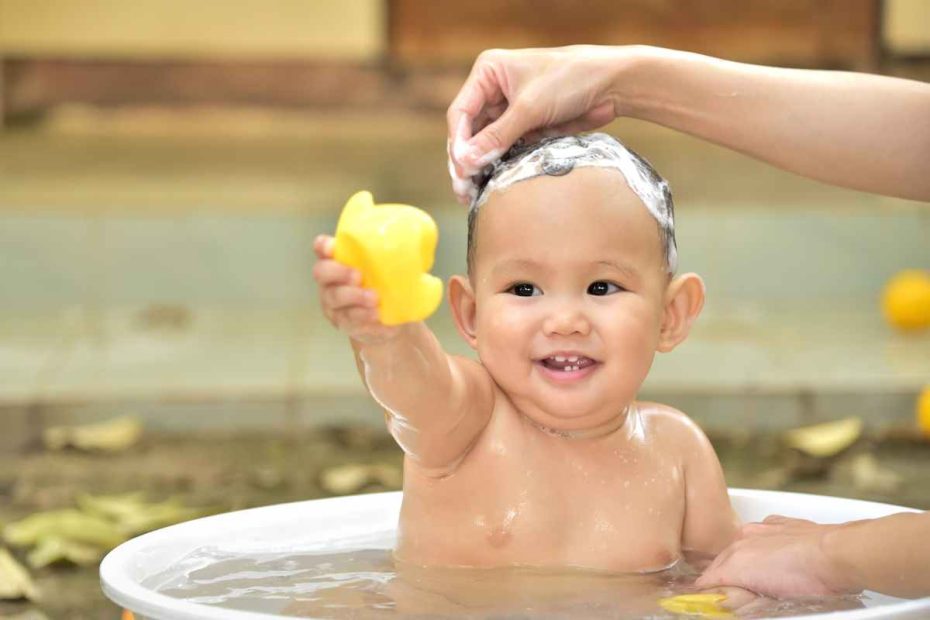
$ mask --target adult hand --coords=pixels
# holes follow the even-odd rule
[[[666,126],[759,159],[786,170],[841,187],[930,202],[930,175],[926,174],[930,151],[930,84],[885,76],[844,72],[775,68],[732,62],[691,53],[646,46],[572,46],[561,48],[487,51],[480,55],[462,89],[448,110],[449,166],[455,192],[463,202],[475,194],[470,178],[524,135],[533,140],[541,135],[571,133],[594,129],[621,115]]]
[[[769,597],[825,596],[842,594],[858,590],[851,587],[840,569],[826,554],[823,542],[826,534],[842,526],[818,524],[810,521],[779,516],[770,516],[760,523],[748,523],[743,526],[740,538],[719,554],[695,583],[700,589],[722,586],[738,586]]]
[[[549,135],[561,135],[595,129],[609,123],[618,114],[611,90],[613,77],[631,48],[588,46],[571,46],[561,48],[485,51],[477,59],[469,76],[447,111],[449,166],[454,191],[461,202],[466,203],[475,194],[470,180],[481,168],[500,156],[521,137],[532,139]]]

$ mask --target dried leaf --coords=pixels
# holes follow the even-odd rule
[[[10,544],[16,546],[31,546],[39,544],[43,539],[58,538],[94,546],[106,550],[112,549],[128,537],[112,522],[93,515],[89,515],[75,509],[63,509],[34,514],[20,521],[9,524],[3,530],[4,539]]]
[[[141,437],[142,431],[142,422],[134,416],[124,416],[100,423],[76,426],[64,426],[47,428],[43,434],[43,442],[48,449],[58,450],[70,447],[87,451],[112,452],[124,451],[137,443]]]
[[[145,495],[142,491],[116,495],[98,496],[82,494],[77,497],[77,504],[83,512],[103,518],[118,521],[136,513],[143,507],[147,505],[145,501]]]
[[[36,609],[28,609],[20,613],[13,615],[3,616],[4,620],[49,620],[48,616]]]
[[[215,510],[207,508],[191,508],[183,506],[178,500],[169,500],[163,503],[153,504],[144,504],[139,506],[137,511],[128,513],[119,518],[118,523],[121,530],[130,536],[133,536],[156,529],[213,514]]]
[[[877,492],[888,493],[896,490],[900,486],[902,479],[898,473],[888,468],[881,466],[873,454],[864,453],[853,458],[849,464],[853,484],[860,490],[868,492]]]
[[[7,550],[0,548],[0,600],[15,600],[24,598],[35,601],[38,597],[38,591],[27,570],[20,564],[13,557]]]
[[[336,495],[347,495],[361,490],[369,481],[369,471],[367,466],[360,464],[350,464],[327,468],[322,472],[320,480],[321,487],[329,493]]]
[[[379,484],[388,488],[400,488],[402,481],[402,472],[397,466],[386,463],[378,463],[374,464],[350,464],[332,467],[325,470],[321,473],[320,483],[323,489],[334,495],[344,495],[357,492],[371,484]]]
[[[819,458],[828,458],[841,452],[853,444],[861,435],[863,426],[860,418],[851,417],[835,421],[791,430],[785,434],[785,440],[788,445],[807,455]]]
[[[76,565],[83,566],[96,564],[103,557],[103,552],[100,548],[55,537],[48,537],[40,540],[38,544],[27,556],[27,561],[33,569],[39,569],[52,564],[62,562],[69,562]]]

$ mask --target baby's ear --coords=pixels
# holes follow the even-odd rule
[[[469,279],[464,276],[456,275],[451,278],[448,285],[449,299],[450,304],[458,331],[469,346],[473,349],[477,349],[476,324],[476,310],[475,295]]]
[[[669,352],[686,339],[693,323],[699,314],[704,304],[705,290],[703,281],[697,274],[687,273],[673,279],[666,288],[664,313],[657,350],[661,352]]]

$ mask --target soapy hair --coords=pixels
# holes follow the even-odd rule
[[[677,248],[674,231],[674,209],[672,196],[668,184],[645,159],[623,145],[617,140],[603,132],[583,135],[549,138],[533,144],[516,143],[498,160],[485,167],[473,180],[478,189],[468,211],[467,261],[469,274],[473,270],[476,241],[476,227],[479,210],[493,192],[503,190],[516,183],[540,176],[563,176],[580,167],[596,167],[614,169],[621,173],[630,189],[639,197],[645,207],[657,221],[668,272],[672,275],[677,269]]]

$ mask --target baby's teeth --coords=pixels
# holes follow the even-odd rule
[[[579,356],[570,356],[572,357],[568,357],[567,361],[572,362],[577,362],[579,358],[577,357]]]
[[[561,356],[555,356],[554,358],[556,362],[564,362],[568,360],[565,357]]]

